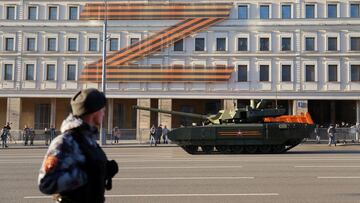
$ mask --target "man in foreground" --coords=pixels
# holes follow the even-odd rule
[[[86,89],[77,93],[71,100],[72,113],[63,122],[61,128],[61,134],[53,140],[50,145],[41,167],[38,182],[40,191],[46,194],[52,194],[57,202],[96,203],[101,203],[105,201],[105,189],[110,190],[112,186],[112,178],[118,171],[118,165],[114,160],[108,161],[104,152],[96,142],[96,138],[99,133],[98,128],[102,122],[105,113],[106,99],[104,94],[95,89]]]

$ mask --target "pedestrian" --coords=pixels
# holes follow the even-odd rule
[[[30,128],[30,146],[34,145],[35,131],[33,128]]]
[[[109,161],[105,153],[97,143],[96,138],[99,134],[98,127],[102,124],[105,112],[106,103],[106,99],[104,94],[96,89],[84,89],[75,94],[70,101],[72,112],[63,122],[60,129],[62,134],[57,136],[50,145],[41,166],[38,181],[40,191],[46,194],[53,194],[54,198],[57,202],[98,203],[103,203],[105,200],[105,189],[109,191],[112,187],[112,179],[118,171],[118,166],[115,160]]]
[[[28,145],[28,142],[30,138],[30,128],[26,125],[25,124],[23,131],[24,145],[24,146]]]
[[[47,146],[49,144],[50,136],[48,128],[46,128],[44,129],[44,133],[45,145]]]
[[[168,134],[169,130],[168,130],[166,125],[165,125],[162,131],[163,138],[164,144],[168,144]]]
[[[157,145],[155,138],[155,134],[156,128],[155,130],[155,125],[152,125],[151,129],[150,127],[150,134],[149,138],[150,146],[152,146],[153,142],[156,147]]]
[[[56,129],[52,124],[49,130],[49,138],[50,144],[52,141],[56,136]]]
[[[317,144],[320,144],[320,140],[319,129],[319,125],[316,125],[315,129],[314,130],[316,141]]]
[[[155,140],[157,144],[160,144],[160,140],[162,136],[162,125],[161,124],[156,128],[155,133]]]
[[[330,124],[330,125],[327,131],[329,139],[329,141],[328,145],[331,146],[331,144],[335,144],[333,145],[336,146],[336,142],[335,139],[336,141],[335,134],[336,132],[334,124]]]
[[[116,145],[119,141],[120,135],[120,131],[118,127],[114,127],[112,135],[113,137],[113,143],[116,143]]]
[[[7,140],[10,134],[10,128],[11,130],[10,124],[8,121],[7,123],[3,128],[1,132],[2,148],[6,148],[8,147],[7,142]]]

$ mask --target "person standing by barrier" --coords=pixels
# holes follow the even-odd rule
[[[49,143],[50,138],[49,133],[49,132],[48,128],[45,128],[44,131],[44,135],[45,143],[46,147]]]
[[[30,146],[34,145],[35,131],[33,128],[30,128]]]
[[[165,125],[162,131],[162,133],[164,144],[168,144],[168,134],[169,130],[168,130],[166,125]]]
[[[153,126],[150,128],[150,135],[149,139],[150,145],[151,147],[153,142],[155,146],[157,146],[155,138],[155,134],[156,128],[155,130],[155,125],[151,125]]]
[[[320,144],[320,140],[319,129],[319,125],[316,125],[315,129],[314,130],[316,141],[317,144]]]
[[[155,140],[157,144],[160,144],[160,140],[162,136],[162,125],[161,124],[156,128],[155,135]]]
[[[61,126],[61,135],[57,136],[50,145],[41,166],[38,178],[39,190],[45,194],[53,194],[54,198],[57,202],[70,203],[78,202],[101,203],[105,202],[105,189],[109,191],[112,187],[112,179],[118,171],[118,166],[115,160],[109,161],[105,153],[97,143],[96,138],[99,134],[98,127],[103,121],[106,105],[106,98],[104,94],[95,89],[86,89],[78,92],[71,100],[72,113],[64,120]]]
[[[9,122],[8,121],[7,125],[4,126],[1,132],[2,148],[6,148],[8,147],[7,142],[8,137],[10,133],[10,129],[11,129]]]
[[[30,127],[29,129],[27,125],[25,125],[23,131],[24,142],[24,146],[28,145],[28,142],[30,138]]]
[[[336,146],[336,141],[335,134],[336,132],[334,124],[330,124],[330,125],[327,131],[329,139],[329,141],[328,145],[331,146],[331,144],[335,144],[333,145]]]
[[[52,141],[56,136],[56,130],[54,126],[52,124],[49,130],[49,136],[50,144]]]

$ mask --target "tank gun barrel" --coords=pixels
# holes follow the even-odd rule
[[[196,118],[204,120],[208,120],[209,118],[207,116],[199,114],[189,113],[176,111],[164,110],[155,108],[145,107],[134,105],[133,108],[134,109],[144,110],[154,112],[169,114],[174,115],[183,116],[187,117]]]

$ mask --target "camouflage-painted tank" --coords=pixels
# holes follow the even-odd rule
[[[174,129],[168,133],[168,137],[172,142],[177,144],[190,154],[203,153],[207,154],[216,152],[225,153],[282,153],[287,151],[301,143],[303,139],[308,137],[314,130],[315,126],[309,114],[308,113],[298,116],[283,115],[286,111],[283,109],[255,109],[248,107],[231,111],[229,110],[221,110],[217,115],[208,116],[197,114],[164,110],[153,108],[134,106],[135,109],[151,111],[200,119],[203,121],[202,126],[185,126]]]

